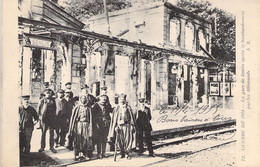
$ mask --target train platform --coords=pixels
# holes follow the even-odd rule
[[[224,109],[220,106],[215,106],[210,108],[197,108],[196,110],[192,110],[192,108],[188,107],[180,109],[173,108],[169,108],[158,110],[152,111],[152,117],[151,123],[153,128],[152,135],[154,136],[169,133],[179,132],[188,130],[204,128],[221,126],[227,124],[236,124],[236,113],[231,109],[222,110]],[[107,153],[108,157],[101,160],[96,158],[97,156],[95,151],[92,159],[83,163],[79,163],[76,161],[74,161],[74,152],[69,150],[64,147],[60,147],[56,148],[57,153],[52,153],[49,149],[49,135],[47,131],[46,142],[46,150],[42,153],[54,160],[57,164],[67,166],[79,166],[83,164],[90,166],[104,166],[104,164],[108,164],[108,166],[145,166],[151,164],[155,162],[163,161],[164,157],[148,157],[148,152],[141,156],[140,156],[134,151],[131,158],[136,160],[134,161],[124,159],[120,159],[119,155],[117,156],[118,158],[116,162],[113,161],[113,156],[114,152],[109,151],[109,144],[107,147]],[[36,153],[40,147],[41,131],[42,130],[36,129],[36,125],[33,134],[31,144],[31,152]]]

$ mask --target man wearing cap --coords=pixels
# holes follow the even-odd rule
[[[52,90],[51,91],[51,96],[54,96],[55,94],[53,90],[49,88],[49,82],[44,82],[43,85],[43,92],[41,94],[43,95],[45,90],[48,89]]]
[[[137,112],[137,117],[136,121],[137,127],[137,133],[139,149],[139,155],[143,154],[144,150],[143,145],[143,132],[145,135],[145,141],[147,145],[149,152],[149,156],[154,157],[153,149],[152,146],[151,135],[152,127],[150,122],[151,118],[151,112],[149,107],[145,106],[145,98],[140,98],[139,101],[140,106],[138,111]]]
[[[75,101],[71,96],[72,91],[68,89],[66,89],[65,92],[65,99],[67,102],[67,108],[68,116],[69,120],[70,120],[72,113],[73,108],[76,106],[76,102]],[[70,136],[69,134],[68,139],[68,146],[66,148],[70,150],[73,150],[73,136]],[[69,127],[69,123],[68,122],[67,127]]]
[[[43,82],[43,93],[42,91],[39,98],[40,100],[45,97],[45,92],[44,94],[45,90],[50,89],[51,93],[51,97],[54,98],[55,94],[53,90],[49,88],[49,82]],[[39,121],[37,129],[41,129],[42,128],[41,125],[41,121]]]
[[[126,102],[126,95],[122,93],[119,97],[119,104],[113,111],[111,122],[109,130],[108,139],[109,141],[113,140],[110,138],[116,138],[115,142],[116,140],[115,146],[117,147],[119,146],[121,154],[121,158],[124,158],[126,153],[127,155],[126,159],[130,159],[130,153],[134,143],[133,143],[136,130],[136,125],[134,116],[131,108]]]
[[[110,105],[107,105],[107,96],[103,94],[99,96],[99,100],[98,102],[94,104],[92,111],[93,121],[93,141],[94,145],[97,145],[97,155],[99,159],[100,159],[106,156],[105,154],[106,148],[107,139],[110,123],[111,119],[110,114],[112,110]]]
[[[19,108],[19,129],[20,147],[20,153],[23,153],[28,154],[30,151],[31,144],[30,146],[32,134],[34,127],[34,121],[38,121],[38,115],[36,111],[29,103],[30,96],[28,95],[23,95],[25,96],[21,96],[21,105]]]
[[[71,100],[73,97],[73,93],[71,89],[73,89],[71,87],[72,83],[70,82],[68,82],[65,84],[66,90],[70,90],[70,96]]]
[[[86,84],[84,84],[81,88],[81,93],[82,95],[86,95],[87,99],[87,105],[88,107],[92,107],[97,101],[97,100],[93,95],[89,94],[89,86]]]
[[[53,148],[54,144],[54,131],[56,119],[56,105],[55,101],[52,97],[52,91],[51,89],[47,89],[44,91],[45,97],[40,100],[38,104],[37,111],[38,112],[41,124],[42,135],[41,136],[41,148],[39,149],[39,153],[40,152],[44,151],[46,143],[45,138],[46,140],[46,134],[47,130],[49,130],[50,136],[49,140],[50,146],[50,150],[54,153],[56,153],[56,150]]]
[[[68,109],[67,102],[64,98],[64,91],[61,89],[60,88],[57,92],[57,98],[55,99],[56,107],[56,122],[55,131],[57,135],[56,141],[56,146],[57,148],[60,143],[60,146],[64,146],[65,144],[65,139],[67,131],[68,131],[69,115]]]

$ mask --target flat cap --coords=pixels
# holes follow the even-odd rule
[[[89,88],[90,87],[86,84],[85,84],[81,86],[81,89]]]
[[[60,89],[56,91],[58,92],[56,93],[64,93],[64,90]]]
[[[30,95],[22,95],[21,97],[22,99],[26,99],[30,98]]]
[[[49,89],[45,89],[44,92],[44,94],[51,94],[51,92],[52,90],[48,88]]]
[[[73,85],[72,84],[71,82],[67,82],[65,85],[65,86],[69,85]]]

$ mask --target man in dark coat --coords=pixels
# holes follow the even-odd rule
[[[30,150],[31,144],[30,146],[32,134],[34,127],[34,121],[38,121],[38,115],[36,111],[29,103],[30,96],[29,95],[25,95],[20,97],[22,98],[22,103],[20,107],[19,108],[19,128],[20,146],[20,153],[24,153],[27,154],[31,151]]]
[[[56,140],[56,147],[58,147],[60,143],[60,147],[65,145],[65,138],[68,131],[69,117],[68,107],[67,102],[64,98],[64,91],[61,89],[60,88],[57,92],[57,98],[55,99],[56,107],[56,122],[55,131],[57,135]]]
[[[93,119],[93,138],[94,146],[96,143],[97,147],[97,155],[99,159],[105,157],[106,146],[108,133],[111,119],[110,114],[112,110],[110,105],[107,104],[108,97],[105,95],[101,95],[100,97],[99,95],[99,100],[98,102],[94,104],[92,111]]]
[[[47,89],[44,91],[45,97],[40,100],[38,104],[37,111],[38,112],[41,124],[42,135],[41,136],[41,148],[39,149],[39,153],[40,152],[44,151],[46,143],[45,138],[46,140],[46,134],[47,130],[49,130],[50,136],[49,140],[50,146],[50,150],[54,153],[56,153],[56,150],[53,148],[54,144],[54,131],[56,119],[56,105],[55,101],[52,97],[51,89]]]
[[[51,96],[54,97],[55,95],[54,91],[53,90],[49,88],[49,82],[44,82],[43,85],[43,92],[41,94],[43,95],[45,90],[49,89],[51,92]]]
[[[72,91],[68,89],[66,89],[65,92],[65,99],[67,102],[67,106],[68,116],[69,120],[70,120],[72,113],[73,108],[76,106],[76,102],[72,97],[71,95]],[[68,135],[68,146],[66,148],[70,150],[73,150],[73,136]],[[69,128],[69,123],[68,126]]]
[[[86,95],[87,99],[87,105],[88,107],[92,107],[97,101],[97,100],[93,95],[89,94],[89,86],[86,84],[84,84],[81,88],[81,93],[82,95]]]
[[[73,93],[71,89],[71,87],[72,83],[70,82],[68,82],[65,84],[66,90],[70,90],[70,99],[74,98],[73,97]]]
[[[149,152],[149,156],[154,157],[153,149],[152,146],[151,135],[152,127],[150,121],[152,117],[151,118],[151,113],[150,108],[146,107],[145,104],[145,100],[144,98],[140,98],[139,100],[140,106],[139,110],[137,112],[137,117],[136,121],[137,127],[137,133],[139,149],[139,153],[140,155],[144,152],[143,143],[143,134],[145,134],[145,141],[147,145]]]
[[[55,94],[53,90],[49,88],[49,82],[43,82],[43,90],[40,94],[39,100],[40,98],[40,100],[45,97],[45,93],[44,93],[47,89],[51,91],[51,96],[54,100],[55,98]],[[42,128],[41,121],[39,121],[37,129],[41,129]]]
[[[136,130],[136,125],[134,116],[131,108],[126,102],[126,96],[125,94],[121,94],[119,98],[119,105],[113,110],[111,122],[109,130],[108,140],[111,141],[111,138],[116,138],[116,142],[115,144],[117,148],[119,146],[121,154],[121,158],[124,158],[126,153],[127,155],[127,159],[128,159],[132,158],[130,156],[131,150],[134,146],[134,138]]]
[[[110,101],[108,96],[107,95],[107,87],[103,86],[105,87],[101,87],[100,90],[100,96],[97,97],[97,101],[99,101],[101,95],[102,96],[106,96],[106,100],[105,104],[106,106],[110,106],[111,107]]]

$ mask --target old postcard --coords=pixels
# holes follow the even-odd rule
[[[259,166],[260,141],[259,90],[259,58],[258,58],[260,2],[256,1],[214,0],[92,0],[88,1],[72,0],[26,0],[10,1],[4,0],[3,4],[2,21],[1,84],[1,127],[0,160],[1,166],[174,166],[196,167],[207,166],[234,166],[255,167]]]

